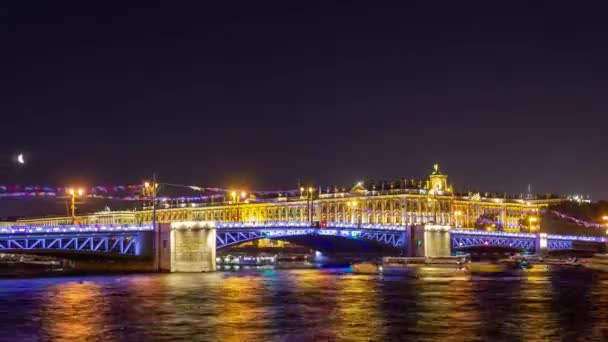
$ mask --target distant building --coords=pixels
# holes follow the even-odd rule
[[[225,201],[217,203],[195,203],[183,204],[173,208],[162,208],[157,210],[157,222],[184,221],[233,221],[254,222],[277,221],[310,221],[309,209],[312,211],[312,222],[336,222],[360,224],[386,224],[397,225],[430,224],[449,225],[453,227],[511,231],[534,230],[540,226],[539,211],[551,204],[565,201],[561,198],[522,198],[476,193],[461,194],[454,192],[452,185],[448,184],[448,176],[440,172],[437,163],[427,180],[409,180],[405,179],[377,184],[372,182],[358,182],[350,190],[334,188],[324,191],[320,188],[312,191],[312,205],[307,190],[291,196],[284,193],[273,197],[258,198],[252,197],[240,203]],[[147,209],[138,211],[104,211],[77,217],[80,224],[119,224],[152,222],[152,211]],[[54,217],[50,218],[24,219],[17,219],[16,224],[33,225],[71,224],[70,217]]]

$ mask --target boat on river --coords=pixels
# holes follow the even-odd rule
[[[352,265],[352,269],[354,273],[361,274],[378,274],[383,272],[383,266],[376,263],[367,262],[363,262],[361,263],[356,263]]]
[[[389,275],[392,274],[403,274],[411,272],[411,270],[415,268],[455,270],[462,270],[467,260],[468,256],[447,257],[384,257],[380,263],[370,262],[366,262],[354,263],[352,266],[353,272],[364,274],[376,274],[380,273]]]
[[[513,270],[514,270],[513,266],[503,262],[470,262],[465,265],[465,270],[469,273],[476,275],[503,275]]]
[[[276,258],[275,267],[277,269],[307,269],[314,268],[314,265],[309,261],[307,256],[295,255],[297,256],[279,256]]]

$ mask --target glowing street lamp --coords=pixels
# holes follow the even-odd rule
[[[81,188],[76,189],[72,188],[67,189],[68,194],[71,196],[71,212],[72,224],[75,224],[76,220],[75,209],[76,208],[75,203],[75,198],[84,194],[84,190]]]
[[[309,220],[311,226],[313,226],[314,221],[313,223],[314,216],[313,212],[314,206],[314,189],[311,185],[307,190],[306,196],[307,206],[307,214],[308,222]],[[303,192],[305,188],[300,188],[301,192]]]

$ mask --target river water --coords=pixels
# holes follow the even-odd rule
[[[108,276],[61,277],[0,280],[0,340],[14,341],[57,340],[82,341],[93,340],[150,341],[162,340],[233,341],[464,341],[608,340],[608,276],[583,269],[559,269],[523,271],[506,278],[471,277],[459,272],[425,269],[407,275],[389,276],[352,274],[348,269],[325,269],[321,270],[253,270],[199,274],[151,274]]]

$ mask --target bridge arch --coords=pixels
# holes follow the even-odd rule
[[[405,233],[401,231],[391,231],[379,230],[334,228],[326,229],[304,228],[280,228],[258,229],[245,228],[241,229],[216,229],[216,249],[219,249],[239,244],[244,242],[262,239],[287,239],[291,237],[313,236],[318,237],[328,236],[356,240],[371,241],[389,246],[395,248],[404,248],[406,245]]]
[[[499,236],[493,236],[487,235],[483,236],[477,235],[459,235],[453,234],[451,237],[451,246],[453,251],[475,248],[496,247],[520,251],[535,252],[536,247],[536,243],[535,239],[526,237],[522,238],[518,238]]]

